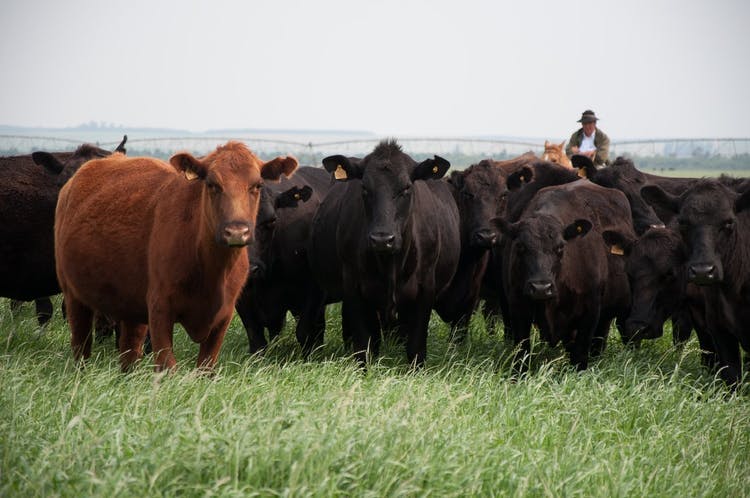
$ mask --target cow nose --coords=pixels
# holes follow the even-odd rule
[[[226,244],[230,246],[240,246],[247,245],[250,240],[251,232],[250,227],[247,223],[230,223],[225,226],[222,233],[223,239]]]
[[[703,263],[701,264],[693,264],[688,266],[688,280],[699,285],[708,285],[714,283],[718,280],[718,274],[716,266],[710,263]]]
[[[489,229],[481,229],[475,231],[472,236],[472,243],[475,247],[486,248],[490,248],[495,242],[497,238],[497,234],[493,231]]]
[[[266,265],[262,262],[258,261],[250,264],[250,276],[253,278],[264,278],[266,271]]]
[[[553,284],[548,281],[535,281],[533,282],[528,282],[527,287],[527,294],[534,299],[550,299],[553,295]]]
[[[370,244],[373,249],[378,250],[385,251],[392,250],[395,245],[395,235],[391,233],[381,232],[371,232],[369,235]]]

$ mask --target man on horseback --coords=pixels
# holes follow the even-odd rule
[[[589,157],[598,168],[609,165],[609,149],[610,141],[608,136],[601,130],[597,128],[596,123],[598,120],[593,110],[585,110],[578,121],[583,126],[571,135],[566,148],[566,155],[569,157],[577,154]]]

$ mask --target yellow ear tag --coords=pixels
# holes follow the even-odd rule
[[[585,168],[579,168],[577,173],[580,178],[587,178],[586,172]]]
[[[523,176],[520,176],[520,180],[521,182],[525,182],[525,176],[521,175]]]
[[[438,168],[439,167],[435,166],[432,168],[432,172],[435,174],[439,173],[438,172]]]
[[[198,175],[195,171],[190,169],[186,169],[184,173],[186,178],[189,180],[193,180],[197,178],[198,178]]]
[[[620,246],[615,244],[616,245],[611,246],[610,252],[615,255],[622,256],[624,255],[624,251]]]
[[[583,230],[581,226],[580,225],[576,227],[577,233],[581,234]]]
[[[345,170],[343,169],[341,165],[337,165],[337,167],[334,173],[334,177],[338,180],[343,180],[348,178],[347,174]]]
[[[295,193],[294,195],[294,199],[297,200],[299,200],[301,196],[300,195],[299,193]]]

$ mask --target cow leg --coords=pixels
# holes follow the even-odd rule
[[[590,355],[593,357],[597,357],[601,355],[605,349],[612,321],[611,319],[600,320],[595,329],[591,342]],[[618,318],[617,323],[624,322],[624,318]]]
[[[53,306],[51,300],[47,297],[35,299],[36,318],[40,326],[45,325],[51,318],[53,314]]]
[[[74,358],[77,361],[88,359],[91,356],[93,311],[81,302],[71,297],[66,300],[67,317],[71,330],[71,342]]]
[[[468,334],[468,327],[470,319],[470,315],[464,314],[459,317],[451,322],[451,342],[458,344],[460,344],[465,341]]]
[[[419,368],[423,366],[426,359],[427,340],[429,320],[432,307],[427,303],[421,302],[417,302],[403,307],[399,309],[400,320],[404,324],[405,330],[408,334],[406,351],[408,360],[414,367]]]
[[[520,372],[528,371],[531,351],[530,346],[530,338],[532,318],[530,310],[521,310],[516,307],[516,312],[512,314],[509,321],[512,325],[511,330],[513,334],[513,340],[516,350],[513,361],[513,368]],[[506,333],[509,331],[506,328]]]
[[[676,346],[682,345],[689,340],[693,327],[692,321],[688,310],[681,309],[675,312],[671,317],[672,325],[673,344]]]
[[[155,370],[158,372],[167,369],[175,369],[176,361],[173,350],[173,331],[174,321],[165,316],[161,316],[155,313],[150,308],[149,313],[149,333],[154,354]]]
[[[254,354],[264,350],[268,344],[264,332],[264,328],[251,300],[250,293],[245,289],[241,294],[235,305],[235,308],[241,320],[246,331],[249,347],[249,354]]]
[[[714,336],[714,343],[716,347],[716,351],[719,361],[719,376],[731,387],[736,386],[739,382],[741,375],[741,355],[738,341],[734,336],[722,327],[719,327]]]
[[[143,344],[148,332],[148,325],[122,321],[119,325],[120,331],[120,335],[118,343],[119,348],[121,369],[124,373],[130,371],[134,363],[143,357]]]
[[[343,333],[345,337],[348,336],[352,338],[353,353],[356,360],[364,367],[367,364],[368,356],[375,358],[379,355],[380,337],[379,322],[375,309],[365,303],[362,299],[357,296],[351,299],[345,300],[342,306],[342,317]]]
[[[211,331],[206,339],[200,343],[199,352],[197,363],[197,368],[206,371],[211,371],[215,366],[223,341],[227,329],[231,320],[231,314],[223,320]]]
[[[579,321],[575,340],[570,355],[571,364],[575,366],[579,371],[586,370],[588,366],[589,355],[592,348],[592,342],[598,329],[599,318],[598,303],[591,303],[598,309]]]
[[[298,341],[303,350],[303,354],[306,358],[313,350],[322,346],[325,332],[325,295],[320,289],[310,289],[301,314],[297,322],[296,335]]]

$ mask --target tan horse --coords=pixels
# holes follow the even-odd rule
[[[554,144],[545,140],[544,147],[544,151],[542,157],[543,160],[555,163],[573,169],[573,165],[568,157],[565,153],[565,141],[559,144]]]

